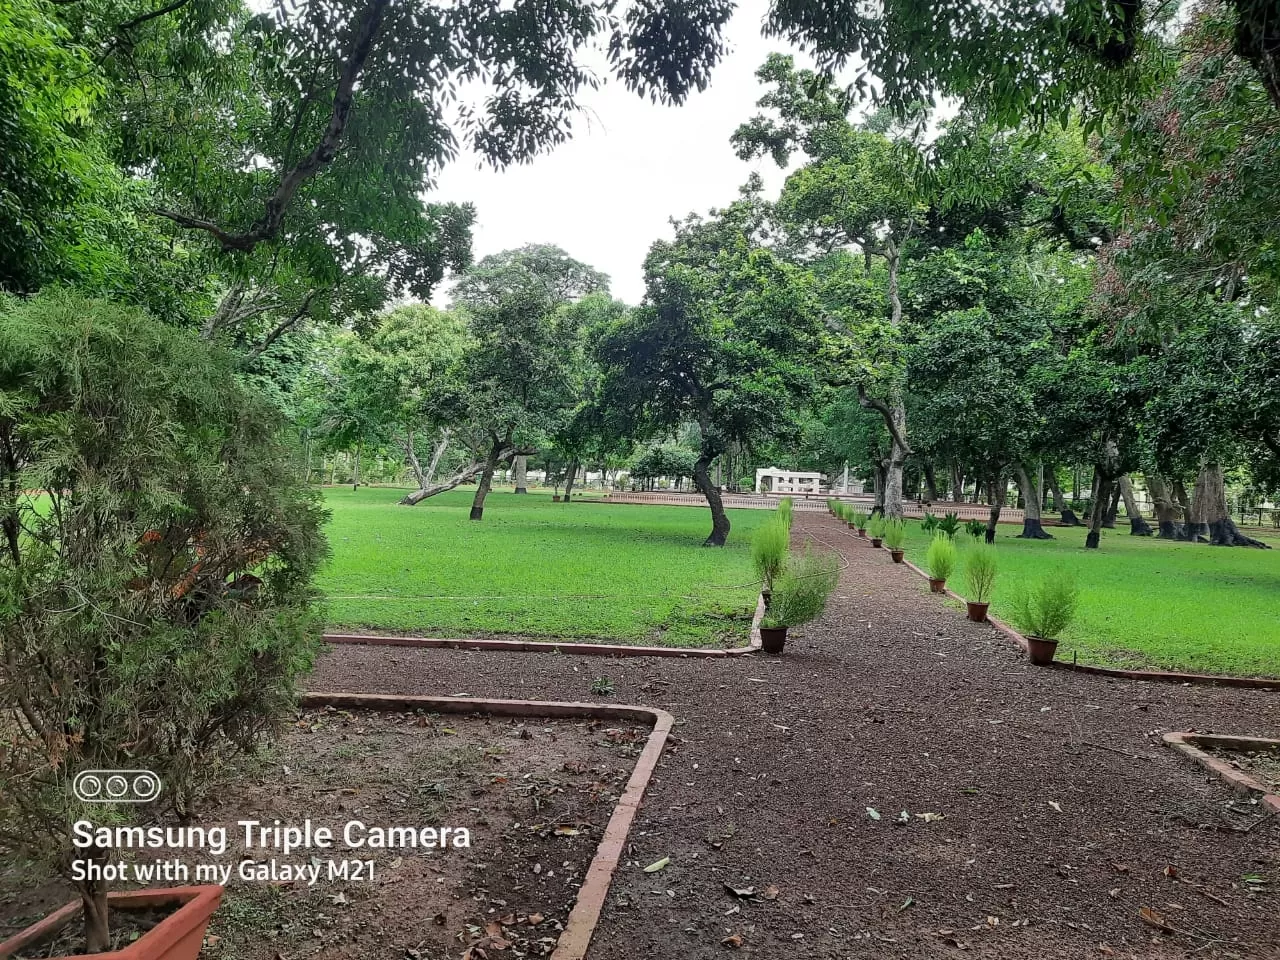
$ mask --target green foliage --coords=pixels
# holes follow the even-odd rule
[[[886,523],[884,528],[883,539],[884,544],[892,550],[899,550],[904,547],[906,536],[905,522],[900,518],[890,518]]]
[[[965,552],[964,565],[965,574],[970,600],[979,603],[986,603],[990,602],[997,571],[997,554],[994,545],[978,542],[969,547]]]
[[[784,497],[779,501],[777,509],[778,516],[789,530],[792,525],[793,517],[794,500],[790,497]]]
[[[1012,617],[1015,623],[1026,634],[1048,640],[1057,640],[1074,619],[1079,600],[1079,591],[1074,579],[1063,572],[1045,578],[1030,586],[1024,584],[1013,596],[1011,602]]]
[[[692,476],[697,456],[696,452],[687,448],[673,444],[656,444],[645,447],[630,460],[632,478],[640,480],[655,479],[659,477],[671,477],[676,478]]]
[[[949,578],[955,567],[957,559],[957,550],[954,541],[946,535],[941,533],[935,533],[925,553],[925,565],[930,577],[935,580],[945,580]]]
[[[325,554],[322,507],[295,474],[293,452],[280,441],[280,416],[234,378],[232,357],[136,311],[60,294],[26,300],[0,299],[0,591],[0,710],[9,720],[0,761],[0,837],[6,846],[66,864],[66,825],[85,813],[68,791],[68,776],[87,768],[145,768],[157,773],[165,785],[164,804],[185,813],[222,757],[254,746],[260,733],[293,711],[295,679],[310,667],[321,627],[311,580]],[[117,808],[114,816],[127,819],[133,809]]]
[[[874,513],[866,520],[865,527],[868,534],[874,539],[882,539],[885,531],[886,523],[885,517],[880,513]]]
[[[943,534],[950,538],[954,538],[960,529],[961,525],[957,513],[950,512],[937,522],[937,531]]]
[[[854,524],[857,529],[866,529],[869,522],[869,515],[865,510],[851,508],[849,511],[849,518]]]
[[[921,529],[927,533],[932,533],[938,528],[939,518],[931,512],[925,512],[924,516],[921,523]]]
[[[969,536],[975,539],[984,537],[986,529],[986,525],[983,521],[976,519],[968,519],[964,525],[964,529]]]
[[[771,590],[774,582],[785,565],[789,549],[790,537],[789,525],[780,516],[770,520],[756,529],[751,541],[751,559],[756,575],[762,580],[765,590]]]
[[[803,553],[789,562],[781,577],[776,581],[768,610],[762,621],[764,627],[794,627],[811,621],[821,615],[830,596],[834,591],[839,581],[839,557],[834,553],[813,551],[807,543]]]

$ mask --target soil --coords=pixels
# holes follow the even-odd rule
[[[232,845],[222,856],[190,852],[180,858],[187,863],[232,864],[231,881],[210,927],[202,958],[209,960],[352,960],[376,956],[420,960],[455,958],[474,945],[495,955],[547,956],[554,947],[602,833],[650,731],[637,725],[555,720],[489,720],[477,717],[325,710],[305,712],[262,757],[241,761],[200,810],[194,826],[225,826]],[[343,826],[352,819],[374,826],[446,826],[470,829],[470,848],[348,849],[341,844]],[[309,817],[315,827],[328,826],[339,840],[331,850],[245,851],[238,820],[300,824]],[[235,876],[245,858],[299,866],[321,864],[318,882],[246,881]],[[34,899],[10,889],[10,903],[0,902],[0,922],[20,927],[49,912],[36,904],[71,900],[65,888]],[[372,859],[372,880],[328,878],[328,863]]]
[[[1280,744],[1274,749],[1250,752],[1240,751],[1208,750],[1210,752],[1251,776],[1271,792],[1280,794]]]
[[[987,625],[971,623],[910,570],[858,542],[833,519],[796,512],[792,537],[837,546],[846,558],[836,595],[821,620],[789,633],[785,656],[702,660],[631,658],[601,662],[573,656],[349,646],[327,649],[311,682],[314,689],[588,701],[594,679],[606,672],[613,684],[612,701],[667,708],[678,721],[629,838],[629,856],[616,873],[590,952],[591,960],[721,958],[734,952],[767,958],[956,958],[1219,957],[1280,958],[1280,822],[1160,744],[1170,729],[1280,736],[1280,697],[1264,691],[1155,684],[1031,667],[1020,649]],[[671,863],[653,875],[642,869],[665,856]]]

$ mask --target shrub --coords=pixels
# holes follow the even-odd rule
[[[765,589],[772,590],[773,583],[784,567],[789,547],[790,534],[786,524],[779,518],[772,518],[756,530],[751,542],[751,558],[756,574],[762,581]]]
[[[821,614],[839,579],[839,560],[833,552],[813,552],[807,543],[803,554],[791,560],[775,584],[770,606],[762,622],[767,627],[791,627],[809,622]]]
[[[983,537],[986,529],[986,524],[977,519],[971,519],[965,522],[965,529],[968,534],[975,539]]]
[[[1059,574],[1045,579],[1030,588],[1023,584],[1012,599],[1011,610],[1013,620],[1024,633],[1048,640],[1057,640],[1074,618],[1078,602],[1079,592],[1074,580],[1068,576]]]
[[[885,519],[882,514],[877,513],[870,516],[866,523],[866,529],[872,538],[882,538],[885,527]]]
[[[965,562],[965,574],[970,600],[977,603],[989,603],[997,571],[997,559],[995,547],[980,541],[966,551]]]
[[[955,566],[957,554],[954,542],[944,534],[939,531],[934,537],[927,549],[925,557],[926,567],[931,578],[937,580],[945,580],[949,578]]]
[[[897,518],[893,518],[884,523],[883,543],[892,550],[901,550],[905,542],[906,534],[905,524],[903,520]]]
[[[926,512],[921,523],[921,527],[924,532],[929,533],[933,532],[937,527],[939,522],[939,518],[930,512]]]
[[[776,510],[779,517],[785,524],[788,529],[792,526],[794,501],[791,497],[781,499]]]
[[[859,509],[850,509],[849,518],[854,524],[857,529],[865,529],[869,521],[869,516],[866,511]]]
[[[325,552],[319,496],[303,486],[274,408],[240,383],[234,358],[186,333],[133,310],[57,294],[22,301],[0,298],[0,451],[0,489],[45,493],[0,497],[0,530],[11,532],[0,552],[0,679],[0,846],[67,871],[73,858],[103,862],[114,859],[110,846],[70,849],[67,826],[79,818],[127,825],[131,818],[186,814],[214,769],[232,752],[252,748],[261,734],[295,709],[295,678],[310,668],[323,622],[309,583]],[[84,806],[68,787],[78,772],[91,769],[149,769],[161,779],[165,793],[149,806]],[[88,952],[108,950],[107,883],[96,879],[73,881],[82,899]]]
[[[937,529],[950,538],[954,538],[961,528],[960,522],[956,513],[952,512],[945,515],[942,519],[937,522]]]

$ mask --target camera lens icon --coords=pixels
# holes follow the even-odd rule
[[[78,774],[73,780],[72,789],[74,796],[82,802],[97,803],[124,803],[137,804],[150,802],[158,797],[163,787],[158,775],[146,770],[86,770]]]

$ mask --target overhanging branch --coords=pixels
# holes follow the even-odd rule
[[[913,451],[907,443],[899,430],[894,418],[892,409],[883,401],[868,395],[863,385],[859,384],[856,389],[860,406],[880,413],[901,456],[911,455]]]

